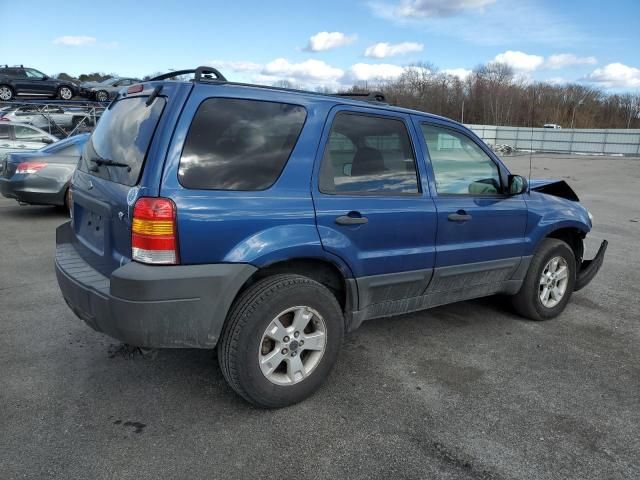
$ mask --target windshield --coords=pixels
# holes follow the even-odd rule
[[[104,80],[101,82],[100,83],[104,85],[111,85],[117,82],[120,79],[113,77],[115,78],[111,78]]]
[[[126,97],[115,102],[111,107],[105,110],[83,151],[80,170],[88,172],[93,175],[118,183],[132,186],[137,183],[150,143],[166,102],[165,98],[159,97],[148,107],[145,103],[148,97]],[[127,166],[105,165],[99,165],[94,160],[118,162]]]

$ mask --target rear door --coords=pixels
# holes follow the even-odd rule
[[[459,288],[463,290],[479,284],[498,283],[510,279],[520,263],[525,249],[525,232],[528,208],[522,195],[506,195],[507,171],[489,152],[487,147],[476,141],[463,129],[451,124],[419,121],[418,125],[428,156],[428,166],[431,171],[433,198],[437,209],[436,272],[430,290],[445,289],[449,291]]]
[[[429,189],[423,164],[416,161],[422,153],[414,140],[409,116],[377,109],[346,107],[336,107],[331,113],[325,127],[316,163],[316,172],[312,188],[318,229],[324,249],[340,258],[349,265],[357,281],[361,309],[373,304],[419,296],[424,290],[430,278],[435,259],[436,215],[434,204],[429,195]]]
[[[73,208],[73,230],[87,261],[104,274],[108,274],[131,257],[130,215],[136,199],[141,196],[157,196],[159,181],[169,136],[158,134],[174,123],[177,113],[172,107],[184,101],[192,85],[176,83],[172,85],[164,84],[162,92],[149,106],[147,102],[154,85],[146,83],[145,90],[138,95],[130,95],[119,99],[106,109],[83,150],[80,162],[72,180]],[[111,161],[123,164],[118,166],[101,163]]]

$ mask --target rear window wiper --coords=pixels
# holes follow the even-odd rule
[[[97,167],[102,166],[124,167],[127,168],[127,171],[131,171],[131,166],[126,163],[114,161],[109,159],[98,158],[94,158],[89,161],[96,164],[92,168],[93,171],[97,171]]]

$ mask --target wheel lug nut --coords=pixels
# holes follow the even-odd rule
[[[287,348],[283,348],[281,352],[284,356],[285,355],[288,353],[288,349]]]
[[[289,336],[285,336],[283,339],[283,340],[286,344],[287,341],[288,343],[290,339]]]
[[[297,330],[294,334],[294,337],[297,338],[299,337],[299,333]]]
[[[291,351],[291,356],[294,357],[296,356],[296,352],[294,350],[292,353]]]
[[[302,346],[304,345],[304,340],[300,340],[299,345]]]

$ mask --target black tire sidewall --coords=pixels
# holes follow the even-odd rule
[[[329,375],[338,355],[344,331],[343,315],[333,294],[323,286],[313,281],[309,281],[280,290],[261,301],[258,308],[254,308],[238,339],[237,348],[237,369],[241,369],[238,381],[241,387],[254,403],[259,403],[265,406],[284,406],[299,402],[310,395],[319,388]],[[269,323],[282,312],[296,306],[307,306],[317,311],[323,318],[326,329],[326,345],[323,357],[308,377],[296,384],[285,386],[274,384],[264,376],[259,366],[259,352],[262,337]]]
[[[576,262],[574,254],[570,247],[565,243],[561,241],[557,241],[545,244],[532,263],[529,274],[532,277],[527,279],[527,286],[533,307],[541,319],[548,319],[553,318],[560,314],[565,308],[569,301],[574,288],[576,275]],[[539,297],[539,282],[543,271],[547,263],[556,256],[563,257],[567,263],[569,269],[568,284],[564,295],[560,302],[555,306],[551,308],[545,307]]]

